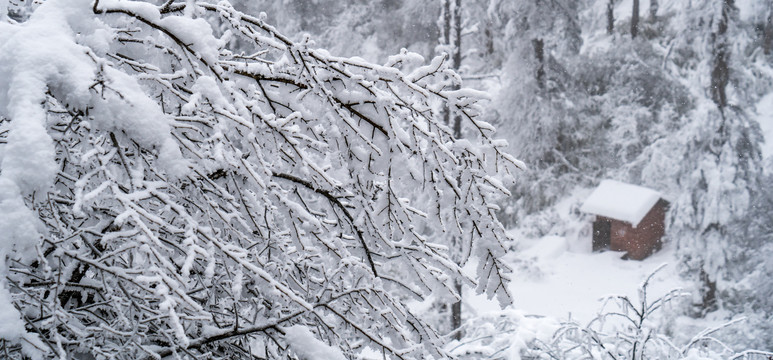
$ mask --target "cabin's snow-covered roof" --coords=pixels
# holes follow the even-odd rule
[[[612,180],[603,180],[583,204],[580,210],[587,213],[606,217],[631,223],[635,228],[653,206],[660,200],[661,194],[655,190]]]

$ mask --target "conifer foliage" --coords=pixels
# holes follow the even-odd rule
[[[479,93],[460,87],[447,58],[439,57],[424,65],[422,57],[404,51],[382,66],[334,56],[305,42],[292,41],[257,17],[238,12],[226,2],[168,1],[162,5],[128,0],[48,0],[21,23],[9,18],[0,22],[0,92],[0,258],[0,316],[4,322],[0,352],[12,358],[190,358],[213,359],[266,358],[349,358],[371,350],[390,358],[445,358],[440,337],[405,305],[407,298],[421,298],[432,291],[454,292],[449,278],[458,278],[507,303],[507,266],[500,261],[506,236],[495,216],[495,201],[506,189],[519,162],[501,151],[506,143],[492,139],[493,127],[479,119]],[[466,277],[434,238],[451,237],[464,240],[462,265],[475,258],[477,278]],[[458,141],[440,115],[446,103],[471,136]],[[231,49],[237,37],[241,51]]]

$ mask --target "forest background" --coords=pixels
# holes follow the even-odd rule
[[[241,5],[247,9],[266,12],[270,20],[289,32],[308,32],[319,45],[330,51],[380,62],[404,48],[429,58],[442,52],[461,52],[457,70],[467,85],[490,94],[485,116],[509,142],[511,152],[529,167],[519,175],[511,196],[501,204],[500,221],[534,238],[572,232],[553,207],[579,188],[590,188],[606,177],[656,189],[671,201],[666,242],[674,248],[681,275],[691,282],[694,299],[680,311],[699,317],[720,309],[728,320],[742,313],[748,320],[721,336],[735,347],[769,350],[773,339],[773,263],[770,255],[773,250],[773,142],[769,112],[773,87],[773,3],[765,0],[709,1],[649,0],[417,1],[316,1],[298,2],[252,2]],[[447,16],[460,6],[461,22]],[[461,42],[455,42],[454,34],[461,34]],[[517,239],[510,249],[518,251]]]

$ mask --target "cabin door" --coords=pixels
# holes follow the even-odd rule
[[[604,219],[597,219],[593,224],[593,236],[592,247],[593,251],[597,251],[608,250],[611,244],[611,221]]]

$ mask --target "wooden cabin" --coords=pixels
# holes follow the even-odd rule
[[[669,203],[663,199],[661,194],[655,190],[611,180],[603,180],[591,194],[581,207],[581,211],[597,216],[593,224],[593,236],[592,245],[593,251],[609,250],[626,252],[625,258],[641,260],[647,257],[661,248],[662,244],[661,239],[665,232],[665,217]]]

